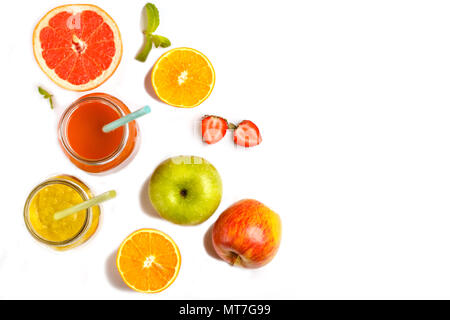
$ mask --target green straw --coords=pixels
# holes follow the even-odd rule
[[[71,215],[76,213],[87,209],[109,200],[115,198],[117,194],[116,191],[112,190],[112,191],[107,192],[91,199],[74,206],[58,212],[54,214],[54,220],[60,220]]]
[[[108,133],[117,129],[121,127],[138,118],[150,113],[151,111],[150,107],[149,106],[145,106],[145,107],[127,115],[115,121],[104,126],[102,130],[103,132]]]

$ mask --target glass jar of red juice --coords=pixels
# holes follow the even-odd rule
[[[58,136],[60,144],[64,152],[71,162],[84,171],[91,173],[104,173],[121,168],[130,162],[136,153],[139,137],[139,129],[136,121],[132,121],[124,126],[108,133],[102,131],[104,126],[130,113],[130,111],[126,105],[118,99],[110,95],[103,93],[94,93],[83,96],[76,101],[65,111],[60,120],[58,128]]]

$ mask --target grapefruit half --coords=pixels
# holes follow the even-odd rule
[[[120,32],[114,20],[102,9],[93,5],[63,5],[50,11],[42,18],[34,29],[33,38],[34,55],[40,67],[48,77],[60,86],[66,89],[76,91],[86,91],[91,90],[99,86],[112,76],[120,63],[123,50]]]

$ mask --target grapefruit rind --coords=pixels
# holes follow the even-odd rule
[[[119,248],[116,259],[116,263],[117,269],[122,279],[127,286],[131,289],[138,292],[143,293],[158,293],[163,291],[170,287],[176,279],[179,273],[180,268],[181,264],[181,255],[178,247],[172,238],[166,234],[158,230],[152,229],[141,229],[134,232],[127,237],[122,243]],[[175,267],[175,272],[173,276],[167,284],[163,287],[157,290],[151,290],[145,291],[137,288],[128,282],[121,269],[119,261],[125,244],[135,236],[140,233],[154,233],[160,235],[169,241],[172,245],[174,247],[177,258],[178,263]]]
[[[151,75],[151,80],[152,86],[156,94],[160,100],[169,105],[180,108],[194,108],[198,106],[202,103],[209,98],[215,86],[216,77],[214,68],[212,64],[208,58],[202,53],[198,50],[186,47],[181,47],[179,48],[175,48],[168,51],[159,58],[156,62],[153,68]],[[186,105],[172,103],[161,95],[158,91],[157,81],[155,77],[158,67],[161,61],[162,61],[176,51],[186,51],[200,55],[208,65],[211,70],[212,74],[212,81],[210,85],[210,89],[208,93],[201,99],[195,104],[186,106]]]
[[[104,10],[97,6],[89,4],[70,4],[57,7],[48,12],[38,23],[35,28],[33,34],[33,49],[35,58],[39,66],[42,70],[51,80],[64,89],[81,92],[91,90],[97,88],[109,79],[114,73],[119,65],[120,64],[123,52],[123,46],[120,31],[116,23]],[[102,17],[104,21],[110,26],[114,34],[114,40],[116,52],[108,69],[104,70],[102,74],[95,79],[85,84],[79,85],[75,85],[66,80],[60,78],[53,69],[49,68],[42,54],[43,50],[41,46],[40,37],[40,32],[46,27],[47,27],[51,18],[62,12],[78,13],[86,10],[90,10],[95,12]]]

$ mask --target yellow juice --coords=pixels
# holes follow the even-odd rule
[[[99,222],[100,210],[98,206],[82,211],[60,220],[55,220],[53,215],[57,212],[76,205],[93,197],[93,195],[88,187],[79,180],[73,177],[64,175],[55,177],[46,181],[35,188],[30,195],[25,206],[24,214],[27,227],[30,232],[37,240],[54,248],[60,250],[66,250],[78,246],[90,238],[96,230]]]

